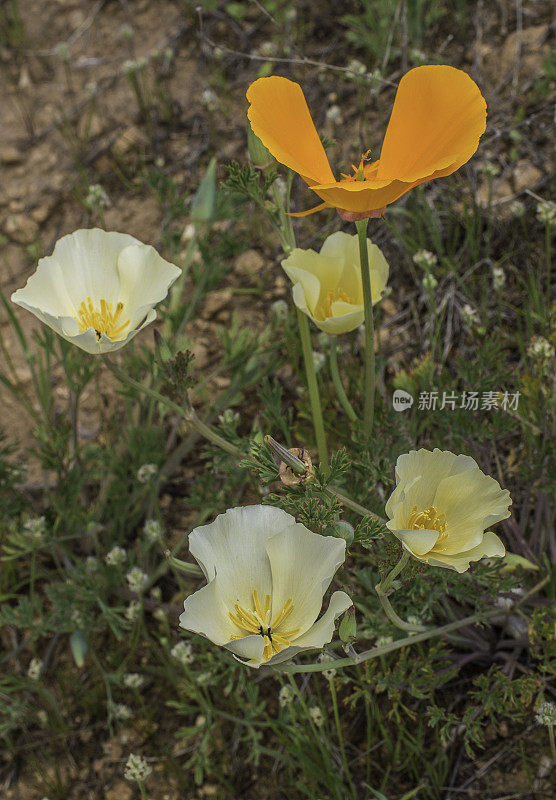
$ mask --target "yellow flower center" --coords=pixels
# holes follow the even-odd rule
[[[365,163],[372,161],[371,154],[371,150],[369,149],[363,154],[362,154],[360,162],[358,166],[351,164],[354,174],[350,175],[344,173],[340,173],[344,179],[348,181],[364,181],[366,176],[365,175]]]
[[[436,508],[432,506],[418,513],[417,506],[413,506],[407,525],[407,529],[419,529],[436,530],[440,534],[438,542],[444,537],[446,530],[446,518],[444,514],[438,512]]]
[[[271,621],[271,596],[266,594],[263,607],[260,602],[257,590],[252,592],[254,609],[246,609],[238,603],[234,604],[235,614],[228,612],[231,620],[240,628],[244,630],[245,634],[233,635],[230,639],[240,639],[251,634],[260,634],[264,640],[263,659],[267,660],[290,645],[291,638],[301,629],[282,630],[283,624],[294,608],[292,598],[288,598],[281,610],[280,610]]]
[[[352,304],[354,303],[353,299],[348,296],[342,289],[338,287],[329,291],[327,296],[322,303],[322,319],[324,320],[333,316],[332,311],[332,302],[341,301]],[[319,319],[320,318],[315,315],[315,318]]]
[[[104,299],[100,299],[100,308],[96,308],[89,296],[86,301],[82,301],[79,307],[76,319],[78,323],[80,333],[82,333],[91,327],[94,328],[97,339],[100,340],[103,334],[112,339],[117,339],[129,323],[129,319],[122,323],[120,321],[124,305],[121,301],[117,303],[115,311],[112,311],[113,304],[108,302]]]

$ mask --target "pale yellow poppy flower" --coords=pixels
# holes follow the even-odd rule
[[[26,285],[12,294],[12,301],[29,311],[65,339],[91,354],[107,353],[121,348],[156,317],[154,306],[166,297],[169,288],[181,273],[179,268],[163,259],[152,246],[144,244],[128,234],[92,229],[81,229],[63,237],[57,241],[52,255],[41,259],[34,274],[29,278]]]
[[[344,591],[333,592],[326,613],[318,619],[324,595],[335,573],[345,559],[345,541],[338,538],[321,536],[310,531],[283,510],[270,506],[254,505],[230,509],[210,523],[192,531],[189,537],[189,549],[203,571],[209,583],[185,599],[179,626],[204,636],[214,643],[231,651],[244,664],[256,668],[264,664],[272,665],[289,659],[302,650],[320,648],[333,637],[335,619],[353,604]]]
[[[489,526],[510,516],[509,506],[512,502],[508,491],[502,489],[495,479],[484,474],[472,458],[465,455],[456,455],[448,451],[419,449],[400,456],[396,464],[396,487],[386,504],[387,526],[402,543],[403,547],[416,559],[436,566],[449,568],[461,573],[468,569],[471,561],[477,561],[484,557],[502,557],[505,553],[504,545],[494,533],[486,530]]]
[[[352,331],[364,322],[364,309],[358,237],[340,231],[328,236],[318,254],[313,249],[305,250],[297,248],[282,262],[282,266],[293,284],[292,294],[295,305],[312,320],[317,327],[326,333],[335,335]],[[389,267],[381,250],[367,239],[373,305],[379,301],[388,279]]]

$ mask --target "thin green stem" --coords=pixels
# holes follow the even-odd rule
[[[355,666],[365,661],[380,657],[404,647],[413,645],[430,639],[435,638],[475,623],[480,620],[487,620],[491,618],[505,616],[497,609],[481,615],[475,614],[440,627],[429,629],[424,632],[402,638],[388,644],[362,652],[355,658],[341,658],[330,661],[304,665],[276,665],[273,669],[288,674],[318,672],[328,669],[337,669],[350,666]]]
[[[355,222],[359,241],[360,261],[363,293],[365,328],[365,362],[364,385],[364,432],[369,436],[372,430],[374,415],[375,383],[374,321],[371,284],[366,233],[369,220],[365,219]]]
[[[345,392],[339,372],[337,353],[337,337],[332,334],[329,338],[330,372],[337,395],[340,402],[349,419],[353,422],[357,422],[357,416]]]
[[[346,754],[338,709],[337,696],[334,684],[334,679],[332,678],[329,682],[330,690],[332,698],[334,716],[344,770],[345,775],[349,784],[351,796],[355,799],[357,796],[353,782]]]
[[[378,593],[379,600],[388,619],[397,627],[402,630],[410,632],[421,632],[427,630],[426,626],[416,625],[406,622],[396,613],[387,597],[379,592]]]
[[[550,747],[553,761],[556,762],[556,747],[554,731],[554,726],[550,725],[548,727],[548,731]]]
[[[407,550],[403,550],[402,555],[400,559],[383,581],[378,584],[375,588],[378,594],[384,596],[389,594],[394,580],[401,572],[405,567],[409,561],[410,555]]]
[[[325,475],[329,474],[328,452],[320,399],[316,375],[308,321],[306,315],[296,308],[305,369],[314,428],[319,458],[319,466]]]

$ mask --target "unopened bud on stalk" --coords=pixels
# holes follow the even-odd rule
[[[347,643],[353,640],[356,635],[356,630],[355,607],[352,605],[343,616],[338,631],[342,642]]]
[[[258,137],[253,132],[250,125],[248,125],[247,138],[248,136],[248,151],[250,159],[254,166],[264,169],[274,162],[274,158]]]
[[[341,538],[345,540],[347,545],[351,545],[354,539],[354,529],[352,525],[343,520],[339,519],[330,524],[324,531],[324,535],[329,536],[333,536],[337,538]]]

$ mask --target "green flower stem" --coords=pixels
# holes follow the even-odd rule
[[[410,555],[408,551],[404,549],[400,559],[383,581],[376,585],[375,589],[380,596],[387,596],[390,592],[394,580],[402,571],[406,566],[410,559]]]
[[[475,614],[445,625],[399,639],[391,643],[362,652],[355,658],[341,658],[330,661],[304,665],[276,665],[273,669],[288,674],[318,672],[331,668],[336,669],[351,666],[355,666],[363,662],[388,654],[404,647],[409,646],[434,638],[441,636],[482,620],[486,620],[496,617],[503,617],[504,613],[498,609],[482,614]]]
[[[312,415],[319,458],[319,466],[325,475],[329,474],[328,455],[326,438],[322,414],[320,398],[316,376],[308,320],[305,314],[296,308],[299,329],[308,388]]]
[[[369,436],[372,430],[374,415],[375,383],[374,321],[371,287],[366,232],[368,223],[367,218],[356,222],[359,245],[364,307],[365,331],[365,363],[364,386],[364,432]]]
[[[330,359],[330,369],[331,375],[338,398],[349,419],[353,422],[357,422],[357,416],[345,392],[339,372],[337,354],[337,337],[333,335],[329,335]]]
[[[198,431],[200,435],[230,454],[238,458],[242,458],[244,454],[239,449],[219,435],[211,428],[199,419],[192,407],[184,408],[150,387],[136,381],[121,370],[110,360],[108,356],[104,355],[103,358],[104,362],[121,383],[129,385],[138,391],[145,393],[157,401],[162,403],[179,415],[193,428]]]
[[[402,630],[410,632],[422,632],[427,630],[426,626],[418,625],[414,625],[406,622],[396,613],[387,597],[377,591],[379,600],[388,619],[397,627]]]
[[[550,747],[552,755],[553,761],[556,762],[556,746],[554,730],[554,726],[550,725],[548,727],[548,731]]]
[[[339,743],[342,761],[345,775],[349,784],[351,796],[356,799],[357,795],[353,782],[345,750],[344,742],[338,708],[337,696],[334,684],[334,680],[333,678],[329,681],[329,685],[332,699],[334,716]]]

